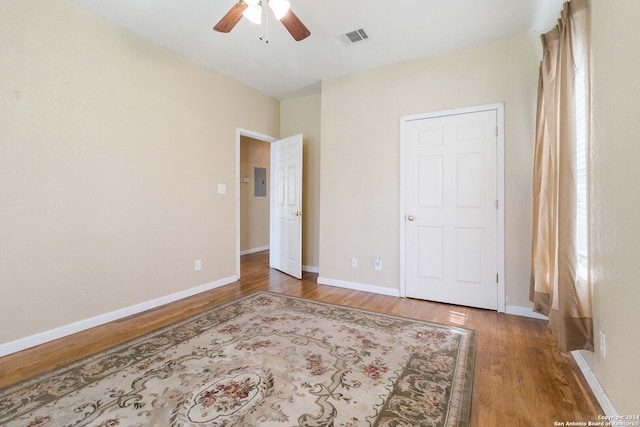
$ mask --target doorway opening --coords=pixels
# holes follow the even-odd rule
[[[267,242],[253,244],[254,248],[248,247],[245,251],[256,250],[268,245],[269,251],[270,267],[300,279],[302,278],[302,219],[303,135],[299,134],[278,140],[273,137],[237,128],[236,137],[236,277],[240,278],[241,274],[241,213],[243,209],[241,205],[241,195],[244,178],[248,178],[247,184],[251,182],[249,174],[241,177],[242,139],[250,139],[268,143],[270,155],[269,166],[270,172],[258,170],[259,182],[253,184],[265,185],[265,189],[254,187],[254,194],[270,194],[261,202],[269,204],[269,237]],[[266,176],[270,176],[268,186]],[[264,165],[256,168],[264,169]]]
[[[268,182],[270,167],[270,143],[241,135],[240,155],[240,256],[269,249],[269,222],[270,214]]]
[[[270,225],[270,203],[271,193],[269,184],[271,143],[275,142],[278,138],[239,128],[236,131],[236,273],[237,278],[241,277],[241,256],[269,249],[270,239],[269,229]]]

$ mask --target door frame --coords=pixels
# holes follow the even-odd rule
[[[498,131],[496,153],[496,195],[498,204],[497,211],[497,269],[498,279],[497,312],[506,313],[505,253],[504,236],[505,223],[504,215],[504,103],[496,103],[437,111],[433,112],[401,116],[400,121],[400,213],[399,218],[400,240],[400,296],[406,297],[406,206],[405,183],[406,163],[406,124],[411,121],[486,111],[496,111],[496,120]]]
[[[235,229],[236,245],[235,257],[236,259],[235,274],[238,279],[241,277],[240,258],[241,258],[240,239],[240,172],[241,137],[243,136],[272,143],[278,140],[278,138],[263,134],[253,131],[237,127],[236,129],[235,144],[235,218]],[[269,198],[271,198],[271,192],[269,189]]]

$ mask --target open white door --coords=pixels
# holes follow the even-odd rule
[[[272,143],[271,148],[271,186],[270,267],[274,268],[297,278],[302,278],[302,170],[303,137],[301,133]]]

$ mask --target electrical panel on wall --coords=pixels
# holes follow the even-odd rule
[[[254,197],[266,197],[267,192],[266,191],[266,168],[258,167],[254,167]]]

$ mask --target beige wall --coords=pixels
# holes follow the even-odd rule
[[[531,216],[531,174],[538,67],[541,52],[538,37],[530,35],[441,56],[428,58],[324,81],[322,89],[322,149],[320,216],[320,277],[398,289],[399,282],[400,116],[484,104],[504,102],[505,106],[506,281],[508,305],[531,307],[528,300]],[[382,257],[383,271],[375,271],[373,264],[376,254]],[[350,257],[359,257],[359,268],[351,268]]]
[[[638,389],[640,382],[640,336],[636,329],[640,323],[640,253],[638,249],[640,240],[640,196],[636,187],[640,179],[640,145],[638,141],[640,133],[640,58],[638,54],[640,35],[640,3],[636,0],[592,0],[592,120],[590,233],[591,271],[594,290],[594,328],[596,332],[596,353],[583,352],[619,414],[640,414],[640,400]],[[606,334],[606,360],[599,355],[599,329]]]
[[[280,120],[280,134],[282,138],[301,133],[303,134],[303,257],[302,263],[305,270],[317,271],[318,265],[320,193],[320,143],[321,139],[320,122],[321,95],[310,95],[302,97],[294,98],[281,101]]]
[[[0,0],[0,326],[0,344],[235,275],[235,126],[266,134],[279,135],[279,101],[203,68],[95,16],[64,0]],[[202,272],[193,272],[195,259],[202,259]],[[227,184],[227,194],[217,194],[218,183]]]
[[[241,135],[240,155],[240,251],[247,251],[267,247],[269,243],[270,194],[269,187],[270,159],[270,142],[258,140]],[[254,171],[255,167],[266,168],[266,196],[255,197],[254,192],[255,179]],[[242,181],[245,177],[250,180],[246,183]]]

